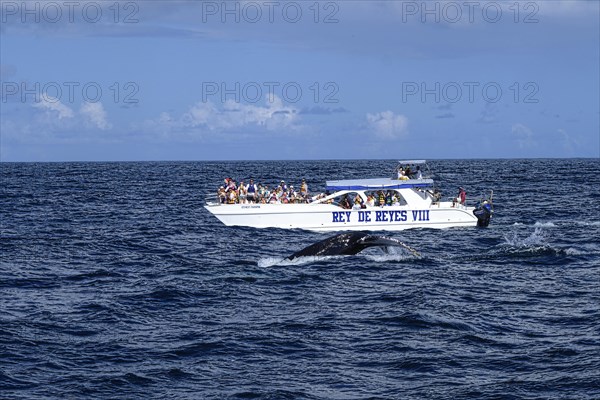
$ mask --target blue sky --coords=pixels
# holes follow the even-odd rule
[[[284,159],[395,158],[600,157],[600,3],[595,1],[208,1],[0,1],[0,71],[2,98],[0,102],[0,160],[5,161]]]

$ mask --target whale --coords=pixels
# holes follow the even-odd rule
[[[402,247],[408,250],[416,256],[420,256],[416,250],[396,239],[388,237],[375,235],[364,232],[353,232],[338,234],[313,244],[294,253],[287,257],[288,260],[293,260],[300,257],[315,256],[355,255],[367,248],[374,247],[386,248],[391,247]]]

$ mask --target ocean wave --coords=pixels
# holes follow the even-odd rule
[[[575,224],[583,226],[600,227],[600,221],[573,221]]]
[[[465,181],[494,183],[497,194],[496,213],[489,229],[418,229],[394,234],[424,254],[419,258],[399,247],[387,252],[373,247],[353,256],[303,257],[288,261],[286,256],[329,235],[296,230],[237,228],[223,225],[201,207],[202,193],[227,175],[309,177],[313,188],[331,177],[366,177],[388,162],[368,160],[352,162],[345,161],[177,163],[41,164],[5,165],[1,171],[8,190],[24,196],[4,199],[0,250],[0,358],[0,392],[3,398],[228,398],[512,398],[550,398],[564,392],[577,399],[599,399],[597,369],[600,316],[597,305],[600,245],[597,239],[600,225],[594,209],[582,211],[574,180],[581,177],[591,189],[598,186],[598,161],[566,160],[559,179],[552,173],[555,160],[435,161],[439,168]],[[74,172],[84,175],[95,191],[70,182]],[[454,182],[439,188],[446,193],[454,193]],[[530,193],[539,189],[538,202],[529,202]]]

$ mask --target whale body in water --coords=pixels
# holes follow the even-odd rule
[[[339,234],[313,244],[287,257],[288,261],[299,257],[310,256],[324,256],[347,255],[354,255],[367,248],[374,247],[379,247],[383,248],[392,247],[402,247],[407,249],[418,257],[418,252],[402,242],[396,239],[382,236],[374,235],[363,232],[352,232]]]

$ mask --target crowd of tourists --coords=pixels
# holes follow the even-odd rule
[[[308,190],[308,186],[305,179],[302,180],[298,190],[295,189],[293,185],[289,185],[283,180],[277,185],[270,186],[259,183],[255,183],[253,179],[249,179],[248,183],[243,181],[237,182],[231,178],[225,178],[224,183],[218,190],[217,195],[221,204],[268,204],[307,203],[311,201]]]

